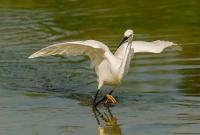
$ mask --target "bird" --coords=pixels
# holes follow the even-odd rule
[[[31,59],[34,58],[55,55],[64,55],[71,56],[84,55],[88,55],[91,61],[90,68],[95,70],[97,77],[98,87],[95,96],[94,95],[92,106],[96,108],[101,102],[107,103],[110,100],[113,104],[117,103],[116,99],[112,95],[113,91],[117,88],[127,74],[130,67],[130,63],[132,59],[134,54],[141,52],[157,53],[161,53],[165,48],[171,48],[179,51],[183,51],[182,47],[173,42],[165,41],[158,40],[150,42],[142,41],[133,41],[133,37],[134,35],[133,30],[129,29],[125,31],[123,40],[120,43],[115,53],[112,53],[107,46],[103,43],[96,40],[91,40],[73,41],[61,43],[56,44],[48,46],[34,53],[27,58]],[[97,102],[97,97],[101,88],[103,85],[107,85],[111,86],[110,92]]]

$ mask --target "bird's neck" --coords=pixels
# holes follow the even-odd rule
[[[123,59],[124,59],[124,55],[125,56],[128,45],[128,42],[124,43],[116,50],[116,51],[114,55],[118,58]]]
[[[109,52],[107,52],[104,54],[107,58],[108,64],[112,70],[111,71],[118,79],[118,80],[120,83],[128,72],[130,66],[130,62],[132,58],[133,53],[133,49],[131,49],[131,47],[132,41],[131,44],[126,43],[121,46],[118,49],[114,55],[113,55]]]
[[[119,71],[121,75],[122,80],[128,72],[130,65],[130,64],[134,51],[131,47],[132,43],[132,41],[129,45],[127,42],[127,44],[124,51],[122,63],[121,63]]]

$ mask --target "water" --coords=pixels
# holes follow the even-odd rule
[[[153,1],[149,2],[144,0],[126,1],[119,0],[115,1],[52,1],[39,1],[35,0],[31,1],[24,1],[2,0],[0,3],[0,48],[0,134],[13,135],[31,134],[29,135],[62,134],[100,134],[102,131],[105,134],[143,135],[188,134],[200,134],[200,102],[199,98],[200,94],[200,79],[199,75],[200,71],[200,54],[198,50],[200,49],[199,28],[200,18],[199,1]],[[118,104],[114,105],[110,104],[109,107],[101,106],[96,110],[92,110],[90,105],[97,88],[96,77],[94,71],[89,68],[90,63],[87,56],[73,57],[58,56],[33,59],[26,58],[36,51],[51,44],[74,40],[82,40],[93,39],[101,41],[108,45],[112,52],[115,51],[123,36],[124,31],[129,28],[133,29],[135,34],[134,40],[153,41],[158,39],[163,40],[172,41],[182,46],[184,52],[179,52],[169,49],[164,50],[161,54],[152,54],[146,53],[134,55],[129,73],[120,86],[114,91],[113,96],[117,98]],[[108,92],[111,88],[103,86],[101,96]]]

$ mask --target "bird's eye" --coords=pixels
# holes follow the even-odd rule
[[[127,38],[131,37],[131,35],[128,35]]]

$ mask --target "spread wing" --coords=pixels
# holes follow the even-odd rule
[[[164,49],[168,47],[176,50],[181,51],[183,50],[181,46],[180,46],[175,43],[167,41],[162,41],[158,40],[156,41],[151,42],[137,41],[133,41],[132,44],[132,48],[134,49],[134,53],[143,52],[159,53],[163,51]]]
[[[174,50],[182,51],[182,47],[178,45],[175,43],[167,41],[162,41],[159,40],[151,42],[139,41],[133,41],[132,44],[131,48],[134,50],[134,53],[142,52],[159,53],[163,51],[164,49],[168,47],[171,48],[176,49]],[[125,51],[127,47],[128,43],[129,42],[126,42],[122,44],[117,50],[115,54],[115,56],[117,56],[119,58],[123,59],[126,51]]]
[[[70,55],[75,56],[84,54],[88,55],[91,61],[91,63],[90,67],[93,68],[94,68],[100,64],[106,57],[104,54],[106,53],[104,52],[110,52],[109,48],[104,44],[98,41],[92,40],[87,40],[85,41],[77,41],[61,43],[49,46],[44,48],[39,51],[36,52],[30,56],[28,57],[31,58],[40,57],[54,55],[65,55],[69,56]]]

